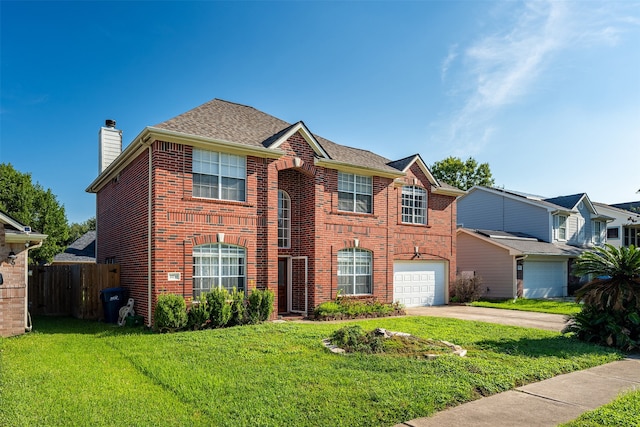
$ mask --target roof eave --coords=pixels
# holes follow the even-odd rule
[[[122,170],[145,149],[157,140],[176,143],[201,148],[211,149],[212,145],[224,149],[235,154],[248,155],[264,158],[271,158],[276,159],[285,154],[281,150],[274,149],[248,146],[248,145],[227,141],[194,135],[153,127],[146,127],[106,169],[87,187],[85,191],[91,193],[96,193],[108,182]]]
[[[432,188],[432,190],[433,195],[434,194],[451,196],[458,197],[465,195],[466,193],[465,191],[458,189],[447,189],[440,187],[436,187]]]
[[[330,159],[322,158],[315,158],[315,165],[350,173],[361,174],[372,176],[378,176],[394,179],[407,175],[403,172],[394,172],[377,168],[373,168],[364,166],[354,165],[350,163],[342,162]]]
[[[35,244],[43,241],[49,236],[45,234],[35,233],[29,233],[20,232],[16,233],[5,233],[5,243],[31,243]]]

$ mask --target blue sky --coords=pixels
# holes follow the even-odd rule
[[[640,1],[496,1],[150,2],[38,2],[0,1],[1,33],[0,163],[9,163],[58,196],[70,222],[81,222],[95,215],[95,196],[84,191],[98,174],[98,131],[106,119],[116,120],[126,145],[146,126],[157,124],[216,97],[251,106],[289,122],[303,121],[315,133],[340,144],[367,149],[394,160],[419,152],[428,165],[451,155],[489,163],[497,186],[550,197],[586,192],[594,202],[614,203],[640,199],[640,166]]]

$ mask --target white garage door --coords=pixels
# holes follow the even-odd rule
[[[407,307],[439,305],[445,304],[445,286],[446,282],[445,277],[445,263],[438,261],[394,261],[394,301],[398,301]]]
[[[540,298],[559,297],[566,296],[566,286],[567,282],[566,261],[561,262],[539,261],[525,261],[523,274],[524,294],[524,298]]]

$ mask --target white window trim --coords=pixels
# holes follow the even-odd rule
[[[568,219],[566,215],[555,215],[554,218],[554,236],[557,241],[567,241],[567,223]],[[560,230],[564,228],[564,238],[560,238]],[[562,227],[561,229],[560,222],[560,218],[564,218],[564,222]]]
[[[357,248],[346,248],[338,251],[338,258],[340,258],[340,253],[348,253],[350,257],[351,267],[353,270],[353,274],[341,275],[340,272],[340,261],[338,261],[338,266],[337,277],[348,276],[353,279],[353,293],[346,293],[345,295],[353,296],[366,295],[373,295],[373,255],[371,251]],[[356,255],[358,253],[368,253],[369,266],[368,264],[369,274],[359,274],[356,272],[357,268]],[[369,276],[369,281],[370,291],[367,293],[356,293],[357,277],[362,277],[364,276]]]
[[[425,188],[411,185],[412,186],[403,186],[401,193],[401,222],[405,224],[411,224],[424,225],[428,224],[428,193]],[[419,207],[415,207],[416,196],[416,192],[424,192],[423,206]],[[414,205],[412,206],[405,206],[405,190],[407,190],[410,189],[411,193],[409,194]],[[408,216],[412,217],[410,221],[405,221],[405,214],[404,212],[405,208],[410,209],[411,212]],[[420,210],[423,211],[422,222],[416,220],[416,211]]]
[[[192,153],[192,175],[205,175],[215,177],[217,178],[217,197],[193,196],[194,198],[198,198],[210,200],[226,200],[231,201],[246,202],[247,196],[247,171],[246,156],[242,156],[229,153],[193,148]],[[203,173],[194,171],[194,167],[196,163],[196,152],[207,153],[214,153],[218,155],[218,174],[213,174]],[[222,183],[223,178],[229,178],[241,180],[243,181],[243,199],[227,199],[222,197],[223,186]],[[220,161],[220,156],[228,156],[237,158],[242,160],[242,178],[223,174],[220,170],[221,166]]]
[[[373,180],[371,176],[358,175],[356,174],[338,171],[338,200],[340,200],[340,193],[350,194],[352,196],[353,206],[353,210],[343,210],[339,208],[339,201],[338,204],[338,210],[343,212],[347,212],[367,214],[373,214]],[[370,197],[370,210],[367,212],[361,212],[357,210],[357,195],[362,195]],[[349,190],[349,191],[340,190],[341,176],[347,177],[353,177],[353,191]],[[369,193],[359,192],[357,189],[357,178],[363,178],[367,180],[370,191]]]
[[[289,195],[286,191],[282,190],[278,190],[278,248],[283,249],[287,249],[291,247],[291,199]],[[288,206],[286,208],[281,209],[281,200],[286,201]],[[286,218],[281,217],[281,214],[286,212]],[[281,228],[281,221],[287,225]],[[281,230],[283,234],[282,239],[280,236]],[[281,240],[285,243],[281,246]]]
[[[197,279],[211,278],[214,283],[217,279],[217,289],[223,288],[222,284],[223,278],[234,277],[242,279],[242,289],[237,289],[246,291],[246,276],[247,270],[246,248],[235,245],[219,243],[211,243],[193,247],[192,253],[194,270],[192,280],[192,293],[194,297],[198,299],[202,293],[209,292],[214,288],[211,286],[209,290],[205,290],[200,287],[196,288],[195,284]],[[196,258],[210,258],[213,262],[207,265],[212,267],[217,263],[218,274],[214,275],[212,270],[211,275],[202,275],[196,274],[196,266],[201,264],[196,264]],[[222,247],[229,248],[234,248],[238,251],[232,258],[237,258],[242,259],[242,262],[237,264],[224,264],[223,259],[225,254],[221,253]],[[230,265],[242,267],[242,274],[236,275],[224,274],[224,269]],[[215,248],[215,252],[205,253],[198,253],[199,250],[206,247]],[[197,288],[200,293],[197,297],[195,294]]]

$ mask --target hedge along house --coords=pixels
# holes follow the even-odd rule
[[[247,106],[216,99],[143,131],[119,154],[120,134],[112,121],[100,130],[101,173],[86,190],[97,194],[97,263],[120,263],[122,285],[129,289],[137,311],[150,325],[153,307],[159,293],[182,294],[186,299],[197,298],[214,287],[234,288],[248,292],[257,288],[275,291],[274,313],[308,313],[317,305],[341,295],[372,296],[384,302],[400,301],[408,305],[445,304],[449,285],[455,274],[456,199],[463,191],[436,181],[418,154],[393,162],[369,151],[342,146],[313,134],[302,121],[291,124]]]
[[[31,329],[31,325],[28,308],[28,251],[40,247],[48,235],[33,232],[30,227],[23,225],[0,211],[0,336],[6,337],[20,335]]]

